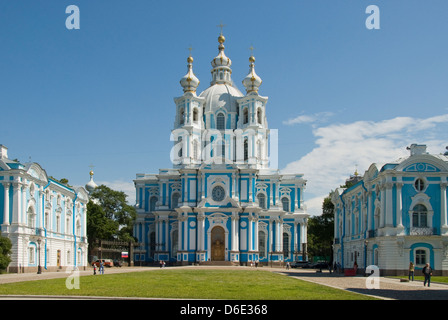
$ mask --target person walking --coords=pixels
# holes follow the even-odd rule
[[[413,282],[414,280],[414,270],[415,270],[413,262],[410,262],[409,267],[409,272],[408,277],[409,281],[411,281],[411,277]]]
[[[428,283],[428,287],[430,287],[430,282],[433,270],[432,269],[429,264],[430,263],[426,263],[426,264],[422,271],[424,275],[424,285],[425,287],[427,282]]]

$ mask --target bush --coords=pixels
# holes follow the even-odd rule
[[[4,237],[0,235],[0,270],[6,270],[6,269],[11,261],[10,255],[11,253],[12,244],[9,238]]]

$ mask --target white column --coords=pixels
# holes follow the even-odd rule
[[[236,217],[234,212],[231,217],[231,251],[236,251]]]
[[[279,218],[275,221],[276,223],[276,239],[275,248],[275,252],[279,252],[280,250],[281,245],[280,230],[280,218]]]
[[[182,251],[183,250],[182,231],[182,221],[181,217],[178,217],[178,251]]]
[[[248,218],[248,225],[249,223],[248,230],[248,238],[249,236],[248,243],[248,251],[252,251],[253,249],[253,217],[250,215]]]
[[[301,224],[300,222],[301,234],[301,244],[306,244],[307,242],[307,232],[306,223],[304,220]]]
[[[294,252],[295,252],[299,251],[298,234],[298,221],[294,221],[294,231],[293,235],[294,239]],[[336,225],[336,224],[337,223],[333,224]],[[333,233],[336,234],[338,233]]]
[[[388,182],[387,184],[386,182],[386,201],[385,208],[386,222],[386,226],[391,227],[393,226],[393,209],[392,190],[392,186],[393,186],[392,182]]]
[[[43,198],[44,192],[42,186],[39,190],[39,203],[36,207],[36,215],[38,210],[40,214],[39,223],[37,226],[37,227],[42,228],[44,225],[43,221],[45,217],[45,205],[43,202]],[[67,215],[66,209],[66,206],[64,206],[64,210]],[[75,218],[73,215],[72,220],[76,219]],[[66,233],[70,233],[72,232],[66,231]]]
[[[282,252],[283,250],[283,221],[280,217],[279,222],[279,251]]]
[[[386,202],[385,195],[385,186],[383,185],[380,186],[381,204],[380,222],[380,226],[378,227],[383,228],[385,225],[385,212],[386,208],[385,203]]]
[[[157,214],[155,217],[155,250],[157,253],[160,249],[160,244],[159,233],[160,235],[159,228],[159,217]]]
[[[8,225],[10,224],[9,217],[9,193],[10,183],[3,183],[4,191],[4,218],[3,223],[4,225]]]
[[[269,243],[268,252],[272,252],[273,250],[273,229],[274,225],[273,224],[273,220],[269,220]]]
[[[183,234],[184,238],[184,249],[185,251],[188,250],[188,216],[184,218],[185,223],[184,224],[184,230]]]
[[[18,224],[22,221],[20,221],[20,217],[22,209],[21,210],[22,205],[21,194],[22,196],[21,187],[21,183],[17,182],[14,182],[13,185],[13,216],[12,223],[14,223]]]
[[[26,190],[27,184],[24,183],[22,186],[22,212],[21,221],[24,223],[28,222],[27,221],[27,214],[26,195]],[[36,212],[34,212],[35,214],[35,222],[36,224],[38,219],[37,214],[37,208],[35,208]],[[37,225],[38,224],[34,225],[37,226]]]
[[[445,234],[448,230],[447,219],[447,181],[440,183],[441,193],[441,234]]]
[[[372,197],[372,192],[369,190],[367,193],[367,231],[372,230],[372,202],[371,195]],[[339,235],[340,238],[343,235]],[[335,227],[337,227],[336,224],[335,222]],[[337,234],[336,232],[335,230],[335,234]]]
[[[258,229],[258,218],[255,218],[254,221],[254,249],[255,251],[259,251],[259,247],[258,234],[259,234]]]
[[[397,227],[402,228],[403,228],[402,219],[402,189],[403,183],[401,182],[397,182],[396,185],[397,192],[396,197],[396,205],[397,223]]]
[[[168,216],[166,220],[164,220],[165,222],[165,251],[169,251],[169,225],[168,221],[169,223]]]
[[[204,235],[205,227],[205,216],[201,215],[203,216],[198,217],[198,225],[199,223],[198,229],[199,235],[198,233],[199,245],[199,249],[200,251],[204,251],[205,237],[204,239],[205,233]]]

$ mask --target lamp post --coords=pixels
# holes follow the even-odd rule
[[[37,274],[41,274],[42,273],[40,261],[41,259],[40,250],[41,252],[41,240],[40,236],[37,240],[38,244],[38,269]]]
[[[365,272],[366,274],[367,266],[367,247],[369,242],[366,238],[366,240],[364,240],[364,260]]]

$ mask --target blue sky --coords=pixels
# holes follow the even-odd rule
[[[219,23],[224,23],[226,55],[232,59],[233,80],[242,92],[242,80],[248,72],[249,46],[255,46],[256,72],[264,80],[259,93],[268,97],[267,114],[270,128],[279,130],[279,168],[286,172],[304,173],[308,181],[305,200],[312,214],[319,214],[322,197],[341,184],[357,168],[362,174],[371,163],[392,161],[407,154],[406,147],[412,143],[426,143],[430,153],[442,153],[448,144],[448,25],[446,21],[447,0],[367,0],[225,1],[90,1],[63,0],[31,1],[5,1],[0,2],[0,144],[7,146],[10,159],[38,162],[52,177],[69,179],[71,185],[84,185],[89,179],[89,165],[94,164],[95,181],[128,192],[131,203],[135,199],[132,181],[137,173],[157,173],[159,168],[171,168],[169,154],[172,144],[169,138],[174,119],[174,98],[183,94],[179,81],[187,70],[188,47],[193,46],[194,70],[200,81],[198,94],[210,86],[210,62],[218,53]],[[80,30],[67,30],[65,7],[76,4],[80,11]],[[380,30],[366,29],[366,8],[373,4],[380,8]]]

